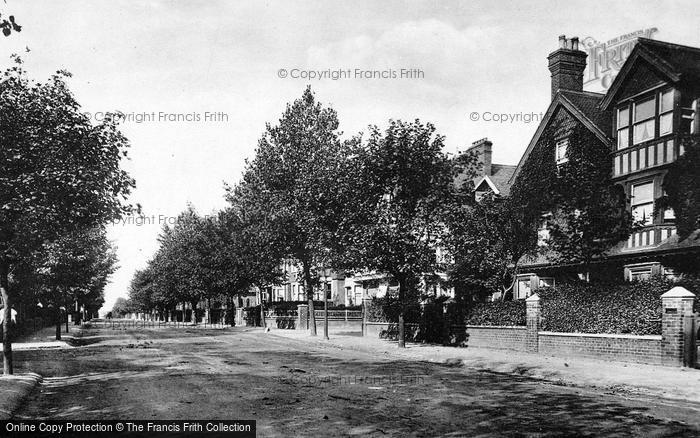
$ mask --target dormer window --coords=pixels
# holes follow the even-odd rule
[[[568,157],[567,155],[569,142],[568,138],[560,140],[556,144],[555,157],[557,166],[568,162]]]

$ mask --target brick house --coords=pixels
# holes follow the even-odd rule
[[[583,91],[583,77],[587,54],[578,49],[578,38],[567,39],[561,36],[559,49],[548,56],[551,78],[551,103],[511,178],[510,185],[515,181],[534,148],[538,147],[546,132],[556,140],[550,152],[558,165],[567,161],[568,135],[576,125],[590,132],[596,147],[604,148],[610,153],[610,170],[614,183],[624,188],[630,212],[644,226],[597,261],[597,268],[629,280],[644,280],[653,275],[675,276],[675,272],[667,266],[670,259],[680,257],[700,258],[700,229],[681,242],[677,237],[673,210],[655,213],[655,202],[663,193],[662,184],[670,164],[684,153],[682,138],[699,134],[700,62],[700,49],[640,38],[606,94]],[[574,277],[585,278],[579,266],[551,262],[544,251],[521,260],[514,289],[514,298],[525,298],[539,287],[553,285],[557,280]],[[537,234],[543,243],[549,235],[544,224]]]

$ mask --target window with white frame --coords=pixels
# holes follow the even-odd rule
[[[697,122],[698,109],[700,106],[700,99],[695,99],[683,95],[681,98],[681,122],[680,131],[681,133],[692,134],[699,133]]]
[[[556,143],[556,147],[555,156],[557,165],[560,165],[568,161],[568,155],[567,157],[569,141],[568,138],[560,140]]]
[[[623,149],[630,146],[630,139],[635,145],[657,137],[673,133],[673,119],[675,103],[675,93],[673,89],[669,89],[662,91],[655,91],[652,95],[629,104],[617,108],[617,150]]]
[[[633,128],[633,143],[636,144],[655,138],[655,132],[656,123],[655,114],[655,98],[652,98],[633,104],[633,119],[634,123]]]
[[[623,149],[629,147],[629,107],[625,107],[618,110],[617,121],[617,149]]]
[[[644,225],[649,225],[653,223],[654,199],[654,184],[652,180],[645,183],[633,184],[631,190],[631,197],[632,213],[635,221],[642,223]]]
[[[674,95],[673,89],[660,93],[659,106],[659,135],[661,136],[672,132],[673,124]]]
[[[633,282],[638,281],[644,281],[648,280],[652,277],[653,271],[653,264],[647,264],[645,265],[629,266],[627,269],[628,280]]]

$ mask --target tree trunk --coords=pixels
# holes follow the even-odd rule
[[[61,311],[60,307],[56,304],[56,311],[55,315],[56,323],[56,329],[55,336],[56,340],[61,340],[61,326],[62,322],[61,317]]]
[[[191,301],[192,307],[192,321],[195,326],[197,325],[197,312],[196,314],[197,308],[197,303],[198,302],[194,301],[192,303]]]
[[[265,313],[264,302],[264,298],[263,300],[264,295],[263,288],[259,287],[257,288],[259,289],[260,319],[261,327],[266,327]]]
[[[405,328],[404,315],[405,305],[404,300],[406,284],[406,280],[400,279],[399,282],[399,294],[398,298],[399,302],[398,332],[398,348],[405,348]]]
[[[2,297],[4,307],[3,308],[2,338],[3,346],[3,371],[4,375],[9,375],[13,374],[13,366],[11,340],[11,301],[8,278],[9,272],[9,267],[6,263],[0,262],[0,293]]]
[[[68,333],[69,331],[69,306],[67,301],[65,305],[66,310],[65,327],[66,327],[65,332]]]
[[[210,325],[212,322],[211,309],[211,305],[210,298],[207,298],[207,321]]]
[[[307,296],[308,300],[309,314],[309,327],[311,336],[317,336],[316,322],[315,315],[313,295],[313,290],[311,278],[310,267],[305,261],[303,264],[304,277],[305,289]]]
[[[326,290],[325,285],[326,287],[325,282],[323,286],[324,302],[324,339],[328,340],[329,339],[328,330],[328,299]]]

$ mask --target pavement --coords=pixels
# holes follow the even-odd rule
[[[307,331],[295,330],[271,329],[268,335],[295,339],[326,347],[367,352],[396,358],[441,363],[454,366],[462,366],[470,369],[522,376],[568,386],[596,388],[619,394],[661,397],[667,399],[697,403],[700,412],[700,369],[669,367],[578,358],[574,357],[556,357],[516,351],[469,347],[465,348],[408,343],[404,349],[399,349],[396,342],[376,338],[331,333],[328,340],[324,340],[320,331],[318,337],[311,337]]]
[[[0,420],[10,419],[18,407],[42,380],[42,376],[32,372],[20,373],[9,376],[0,376]],[[72,333],[66,334],[62,331],[62,340],[59,341],[55,340],[55,326],[50,326],[38,330],[34,332],[20,336],[12,345],[13,351],[22,351],[46,349],[71,348],[70,342],[73,338]],[[77,333],[79,328],[71,325],[72,332]]]

